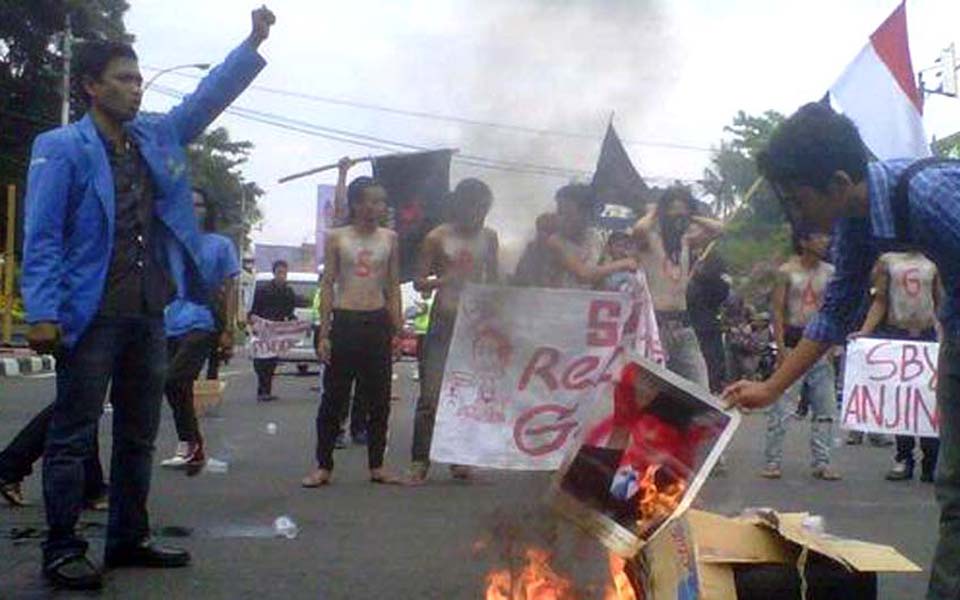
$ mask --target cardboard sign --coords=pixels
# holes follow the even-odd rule
[[[312,326],[309,322],[296,320],[286,321],[272,321],[252,314],[250,324],[254,333],[250,341],[251,349],[251,357],[255,359],[273,358],[290,350],[310,331]]]
[[[843,403],[841,413],[841,426],[846,429],[867,432],[932,437],[938,437],[938,415],[936,399],[938,343],[872,338],[858,338],[847,345],[845,365]]]
[[[635,288],[623,293],[469,285],[463,292],[445,369],[430,457],[434,461],[494,468],[530,470],[555,470],[570,449],[594,401],[607,401],[606,415],[612,410],[609,393],[597,395],[596,390],[609,387],[627,352],[636,350],[653,359],[664,360],[650,298],[641,278]]]
[[[639,356],[629,356],[625,366],[617,373],[612,395],[614,410],[590,424],[576,449],[565,461],[554,480],[548,500],[556,509],[597,538],[613,552],[625,558],[632,557],[659,532],[688,508],[739,425],[740,412],[724,410],[706,390]],[[601,390],[599,394],[610,394],[609,390]]]

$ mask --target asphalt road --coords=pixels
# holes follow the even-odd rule
[[[152,524],[162,541],[191,549],[195,563],[187,569],[169,571],[121,570],[110,573],[102,596],[121,598],[440,598],[482,598],[485,575],[517,547],[530,541],[557,549],[556,569],[572,575],[585,598],[600,597],[607,563],[603,549],[542,509],[540,500],[549,480],[547,474],[482,471],[478,481],[467,484],[453,481],[443,469],[436,469],[431,484],[417,488],[374,486],[367,481],[365,449],[356,447],[338,451],[335,484],[320,490],[301,490],[298,480],[312,467],[316,405],[315,378],[284,374],[274,387],[280,401],[258,405],[254,399],[254,378],[247,362],[239,360],[227,367],[227,396],[218,416],[203,419],[211,456],[229,465],[225,473],[206,472],[190,480],[181,473],[155,468],[151,501]],[[758,479],[763,428],[761,417],[747,417],[728,453],[729,473],[709,481],[697,502],[704,509],[730,514],[760,506],[822,514],[829,532],[892,545],[927,569],[935,543],[937,513],[932,486],[918,482],[892,483],[882,480],[893,451],[866,446],[838,448],[835,463],[846,479],[832,484],[809,477],[808,425],[797,423],[789,434],[783,481]],[[40,532],[44,526],[38,475],[26,482],[26,493],[34,505],[16,510],[0,506],[0,598],[87,597],[81,594],[50,593],[39,574]],[[0,378],[0,442],[4,443],[53,396],[53,378]],[[397,367],[388,466],[402,473],[408,462],[416,384],[411,381],[412,363]],[[882,599],[922,598],[928,572],[921,575],[883,575],[880,581]],[[103,546],[103,514],[85,513],[81,521],[98,559]],[[176,442],[169,411],[165,407],[156,460],[167,457]],[[300,528],[296,539],[274,538],[272,522],[285,514]],[[109,456],[109,418],[102,428],[104,458]]]

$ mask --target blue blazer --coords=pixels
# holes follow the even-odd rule
[[[90,114],[79,121],[38,135],[34,143],[28,173],[25,206],[25,239],[21,286],[28,322],[54,321],[61,325],[64,345],[71,347],[78,341],[99,310],[113,248],[115,233],[115,187],[107,153]],[[199,267],[200,234],[194,213],[185,147],[239,96],[266,64],[249,43],[243,43],[201,82],[196,91],[165,115],[139,115],[124,127],[136,141],[153,180],[155,200],[151,251],[169,273],[178,290],[184,290],[187,297],[202,304],[207,295]]]

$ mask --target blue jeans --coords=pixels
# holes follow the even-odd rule
[[[822,467],[830,464],[830,452],[833,435],[833,423],[836,411],[834,370],[830,361],[826,358],[821,358],[810,370],[767,410],[767,426],[764,451],[764,457],[767,465],[779,467],[782,461],[784,440],[788,424],[799,393],[809,402],[813,420],[811,426],[810,443],[813,468]]]
[[[65,350],[57,364],[57,395],[47,436],[43,468],[43,489],[49,533],[44,546],[44,561],[48,563],[60,557],[85,552],[88,544],[76,535],[75,527],[83,507],[84,464],[95,446],[97,427],[108,385],[113,406],[113,442],[110,477],[110,509],[107,533],[107,549],[132,546],[150,536],[146,504],[150,483],[154,443],[158,427],[166,364],[166,345],[162,318],[133,318],[97,318],[72,348]]]
[[[947,336],[941,345],[938,366],[937,400],[940,422],[940,446],[935,478],[937,499],[941,509],[939,537],[931,569],[931,578],[927,596],[928,600],[955,600],[960,597],[960,397],[960,336]]]

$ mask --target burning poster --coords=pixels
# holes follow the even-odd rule
[[[434,461],[494,468],[532,470],[555,470],[560,464],[597,399],[607,402],[606,413],[612,412],[611,393],[596,395],[596,389],[609,389],[628,349],[656,360],[663,359],[649,295],[641,274],[631,292],[620,293],[469,285],[463,293],[445,369],[430,457]]]
[[[739,424],[739,412],[723,410],[706,391],[642,357],[631,356],[616,374],[612,413],[599,413],[585,430],[580,447],[569,455],[555,478],[549,500],[560,512],[597,537],[612,551],[626,558],[632,557],[667,524],[686,509],[697,493]]]

